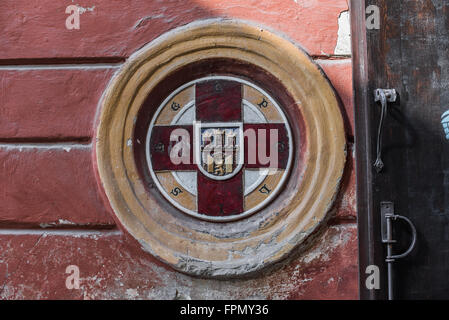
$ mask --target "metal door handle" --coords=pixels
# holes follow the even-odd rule
[[[387,253],[386,262],[393,262],[397,259],[403,258],[410,254],[415,246],[417,237],[417,233],[416,229],[414,225],[409,218],[399,215],[394,213],[394,202],[381,202],[381,217],[382,219],[381,224],[382,242],[391,245],[397,242],[393,238],[392,230],[393,228],[392,222],[398,219],[407,222],[411,230],[412,234],[412,239],[411,243],[408,248],[405,252],[401,254],[394,255],[393,256],[391,252]]]
[[[411,220],[406,217],[399,215],[394,214],[394,202],[381,202],[381,237],[383,243],[387,244],[387,255],[385,260],[388,265],[388,299],[393,301],[393,268],[392,264],[398,259],[404,258],[409,255],[414,248],[416,244],[417,236],[417,232],[415,227]],[[397,241],[393,239],[393,226],[392,222],[398,219],[403,220],[410,226],[412,233],[412,240],[410,246],[404,253],[392,255],[393,245]]]
[[[390,261],[394,262],[394,260],[403,258],[409,255],[416,245],[417,233],[416,229],[414,225],[411,221],[411,220],[406,217],[399,215],[394,215],[390,217],[393,220],[400,219],[406,221],[410,227],[410,228],[412,232],[412,241],[409,247],[404,253],[395,255],[387,256],[387,260],[392,260]]]
[[[373,165],[377,173],[381,172],[384,166],[384,164],[381,158],[382,156],[382,141],[383,127],[387,113],[387,106],[388,102],[395,102],[397,98],[397,93],[395,89],[376,89],[374,92],[374,98],[375,102],[381,102],[381,116],[378,128],[377,141],[377,150],[376,159]]]

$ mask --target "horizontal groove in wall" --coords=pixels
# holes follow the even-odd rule
[[[24,149],[30,149],[59,150],[64,150],[69,153],[72,149],[89,149],[93,146],[91,144],[61,143],[47,144],[49,143],[36,143],[14,144],[4,144],[0,143],[0,149],[13,150],[17,150],[21,151]]]
[[[357,226],[357,218],[355,217],[334,217],[329,219],[328,224],[329,226],[346,225],[352,225]]]
[[[60,138],[36,137],[16,138],[0,137],[0,147],[15,147],[13,146],[22,147],[58,147],[60,144],[62,148],[63,147],[72,145],[75,146],[90,146],[92,141],[92,137],[66,137]]]
[[[39,68],[43,69],[56,68],[66,68],[101,67],[105,68],[110,67],[115,67],[119,66],[126,61],[127,57],[79,57],[77,58],[40,58],[36,59],[32,58],[20,59],[0,59],[0,69],[18,69],[22,68],[27,69]],[[321,55],[311,55],[312,59],[317,60],[340,60],[351,59],[351,55],[328,55],[325,54]]]
[[[18,71],[41,70],[86,70],[84,71],[103,69],[117,69],[123,64],[121,63],[117,64],[78,64],[56,65],[16,65],[18,66],[12,65],[0,66],[0,71]]]
[[[62,219],[58,221],[29,222],[22,222],[18,221],[4,220],[0,221],[0,231],[2,230],[6,232],[5,230],[24,230],[51,231],[61,230],[70,231],[68,230],[99,231],[118,230],[115,223],[80,223],[64,220]]]
[[[63,65],[92,64],[92,65],[99,64],[114,64],[123,63],[127,59],[124,57],[77,57],[75,58],[31,58],[9,59],[0,59],[0,66],[8,66],[41,65]]]
[[[9,71],[45,70],[86,70],[109,69],[119,68],[125,61],[125,58],[74,58],[70,59],[66,58],[56,58],[54,59],[16,59],[0,60],[0,71],[4,70]]]
[[[27,235],[41,235],[72,236],[76,237],[87,236],[112,236],[121,235],[124,233],[120,230],[115,228],[113,229],[94,229],[96,230],[88,229],[8,229],[0,228],[0,236],[5,235],[12,235],[16,236]]]

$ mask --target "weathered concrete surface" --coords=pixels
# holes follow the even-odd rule
[[[48,233],[15,235],[0,233],[0,298],[5,299],[162,299],[186,298],[201,299],[356,299],[358,294],[357,285],[357,255],[356,226],[352,225],[331,225],[308,251],[286,265],[267,275],[261,275],[254,279],[225,281],[193,278],[170,270],[145,253],[133,242],[128,240],[119,232],[78,233],[70,232],[55,234]],[[80,289],[67,289],[65,283],[68,276],[65,272],[68,265],[78,265],[80,272]]]
[[[267,27],[278,30],[300,44],[312,55],[333,55],[337,43],[339,13],[349,8],[346,0],[268,0],[264,1],[254,0],[230,0],[226,1],[210,0],[169,0],[159,1],[137,0],[116,1],[102,0],[61,1],[43,0],[20,1],[8,0],[2,2],[2,9],[0,13],[0,28],[5,36],[0,37],[0,59],[20,59],[82,57],[125,57],[163,33],[176,27],[196,20],[222,17],[246,20]],[[82,8],[89,8],[80,17],[80,29],[67,30],[65,22],[68,16],[65,12],[66,7],[75,3]]]
[[[0,228],[8,226],[71,227],[78,225],[85,227],[106,227],[115,223],[111,215],[105,208],[97,190],[97,185],[93,171],[90,146],[68,145],[41,145],[37,148],[29,145],[16,146],[12,145],[0,145]]]
[[[344,114],[346,130],[348,137],[353,137],[354,135],[353,93],[352,78],[352,63],[351,59],[341,59],[335,60],[330,59],[326,60],[315,60],[322,68],[326,75],[328,77],[340,98],[344,108]]]
[[[93,121],[97,108],[98,102],[115,69],[108,68],[104,69],[45,69],[29,70],[25,69],[7,70],[0,70],[0,140],[54,140],[87,139],[92,136],[93,126]]]
[[[104,90],[111,77],[117,69],[109,67],[94,69],[88,67],[77,69],[40,69],[29,70],[25,67],[25,69],[7,70],[0,70],[0,90],[1,94],[0,115],[0,140],[68,140],[89,139],[93,133],[93,123],[99,101]],[[344,115],[348,137],[353,135],[352,68],[350,58],[340,60],[316,60],[320,65],[334,87],[342,101],[345,110]]]
[[[66,144],[30,144],[10,145],[2,144],[0,148],[0,191],[0,227],[11,226],[62,227],[70,227],[79,226],[92,228],[96,226],[107,227],[115,224],[111,213],[106,210],[97,191],[97,186],[93,170],[90,144],[85,146]],[[334,217],[338,219],[356,219],[354,155],[352,143],[348,147],[348,159],[339,194],[336,203]]]
[[[348,143],[347,148],[347,160],[344,174],[341,182],[340,191],[335,203],[335,214],[331,219],[341,220],[348,221],[355,221],[357,216],[356,212],[356,194],[355,159],[355,148],[353,143]]]

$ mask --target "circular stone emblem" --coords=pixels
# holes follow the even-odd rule
[[[226,76],[213,76],[195,80],[184,85],[172,92],[158,108],[151,122],[148,133],[146,151],[149,170],[156,185],[165,198],[182,211],[195,217],[213,221],[230,221],[247,216],[262,208],[277,194],[287,177],[292,160],[293,147],[290,128],[285,115],[276,101],[266,92],[254,84],[238,78]]]
[[[98,180],[106,203],[112,210],[118,224],[138,241],[144,250],[181,272],[204,277],[231,277],[250,274],[287,257],[292,250],[301,246],[326,218],[336,197],[345,165],[346,145],[343,121],[335,93],[320,69],[306,53],[290,42],[269,31],[237,21],[225,21],[221,19],[196,22],[171,31],[148,44],[130,57],[111,81],[103,96],[94,143]]]

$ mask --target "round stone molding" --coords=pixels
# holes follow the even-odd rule
[[[337,99],[333,89],[319,68],[306,53],[287,40],[268,31],[240,21],[210,20],[195,23],[173,30],[156,39],[130,57],[111,81],[102,99],[95,140],[95,156],[100,184],[117,220],[142,246],[148,252],[179,271],[203,277],[232,277],[255,272],[284,258],[304,241],[322,222],[331,208],[338,191],[346,157],[344,126]],[[222,79],[239,83],[260,93],[277,108],[280,121],[288,130],[288,159],[278,181],[282,180],[271,199],[259,199],[253,204],[254,210],[242,210],[232,218],[218,219],[188,213],[188,202],[185,209],[171,201],[152,165],[151,149],[152,129],[160,117],[165,105],[182,89],[205,80]],[[229,177],[222,177],[214,171],[200,173],[214,180],[227,179],[245,170],[229,166]],[[172,124],[181,124],[189,115],[178,115],[164,120]],[[182,177],[167,170],[169,181],[176,181],[188,189],[189,183],[182,184]],[[225,124],[227,135],[237,135],[238,124]],[[200,134],[209,134],[207,130],[221,128],[222,124],[215,123],[211,128],[199,129]],[[191,99],[184,104],[186,114],[193,104]],[[248,193],[253,190],[247,185]]]

